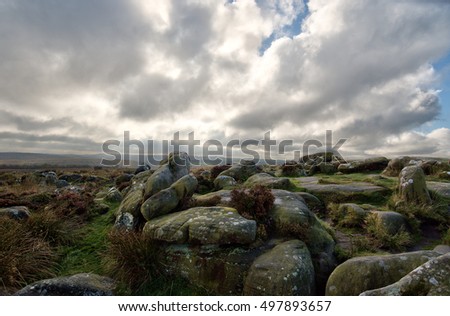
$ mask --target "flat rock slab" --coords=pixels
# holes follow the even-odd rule
[[[381,198],[391,191],[387,189],[367,182],[354,182],[342,184],[319,184],[319,177],[303,177],[301,178],[295,178],[300,182],[300,186],[310,193],[317,196],[326,202],[353,202],[361,200],[366,203],[368,200]]]
[[[427,181],[426,183],[428,189],[436,192],[444,196],[445,197],[450,198],[450,183],[441,182]]]
[[[42,280],[27,286],[15,294],[18,296],[112,296],[115,288],[115,281],[109,278],[90,273],[83,273],[66,277],[62,277],[51,279]]]
[[[226,207],[196,207],[180,212],[170,214],[153,219],[147,222],[144,228],[144,233],[148,235],[151,239],[174,243],[209,244],[223,245],[226,244],[250,244],[255,240],[256,234],[256,222],[252,220],[248,220],[238,214],[235,209]]]

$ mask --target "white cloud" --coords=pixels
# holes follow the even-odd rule
[[[337,137],[351,138],[346,144],[348,152],[362,154],[407,152],[447,154],[448,143],[438,142],[436,134],[445,133],[440,129],[425,135],[413,131],[439,117],[439,74],[431,63],[450,51],[450,5],[440,1],[343,1],[310,0],[307,4],[308,16],[301,22],[296,17],[306,14],[306,6],[302,0],[211,1],[95,1],[80,0],[57,3],[43,0],[30,5],[27,1],[0,1],[0,109],[15,119],[1,128],[9,137],[31,133],[41,136],[69,133],[78,140],[84,137],[100,142],[113,136],[120,137],[124,130],[130,130],[133,137],[170,138],[175,130],[193,131],[203,140],[215,137],[225,138],[235,136],[260,138],[269,128],[277,138],[291,138],[299,142],[323,135],[325,130],[332,129]],[[282,36],[299,27],[292,23],[302,23],[300,35],[292,37]],[[260,54],[261,44],[271,36],[274,40],[264,53]],[[47,122],[52,128],[41,126]],[[57,124],[59,119],[67,125]]]

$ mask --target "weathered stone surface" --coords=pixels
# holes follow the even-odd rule
[[[220,190],[234,187],[238,184],[237,183],[235,179],[229,176],[223,175],[218,175],[214,181],[214,187],[216,190]]]
[[[122,195],[118,189],[114,187],[111,187],[106,194],[105,198],[105,201],[112,202],[114,203],[121,202],[123,198]]]
[[[143,203],[143,192],[142,187],[139,189],[134,189],[130,190],[123,200],[119,207],[118,212],[118,214],[126,213],[130,213],[131,214],[135,217],[139,217],[141,204]]]
[[[291,240],[278,245],[255,260],[249,270],[245,282],[243,295],[268,295],[273,296],[290,295],[315,295],[315,276],[314,269],[310,254],[304,242],[297,240]]]
[[[69,186],[70,186],[69,182],[68,182],[64,180],[56,180],[55,183],[56,187],[59,188],[63,188]]]
[[[404,253],[392,255],[376,256],[358,257],[350,259],[338,266],[329,277],[326,287],[326,295],[339,295],[343,296],[354,295],[358,295],[365,291],[384,287],[397,281],[414,269],[433,258],[440,255],[433,251],[416,251],[418,252]]]
[[[316,273],[316,282],[317,288],[320,293],[325,284],[328,277],[331,272],[335,267],[336,261],[333,253],[335,244],[334,240],[317,218],[308,208],[303,199],[294,193],[282,190],[271,190],[275,197],[274,207],[269,213],[273,221],[275,232],[281,236],[289,236],[304,241],[307,245],[312,256]]]
[[[450,252],[450,245],[438,245],[432,250],[440,254],[445,254]]]
[[[431,199],[427,187],[423,170],[417,166],[408,166],[403,169],[400,173],[399,180],[399,191],[400,197],[405,203],[418,205],[431,204]]]
[[[388,164],[386,168],[382,173],[385,176],[394,177],[398,177],[402,169],[406,166],[407,166],[411,158],[406,156],[407,157],[399,157],[391,159]]]
[[[318,165],[318,170],[319,168],[320,173],[325,174],[333,174],[337,172],[338,170],[337,165],[333,163],[327,163],[323,162]]]
[[[227,176],[229,176],[233,178],[238,181],[243,182],[253,175],[258,173],[262,171],[260,167],[255,165],[254,162],[241,161],[241,163],[233,166],[227,170],[224,171],[220,173],[220,175]]]
[[[198,207],[179,212],[166,215],[147,222],[144,228],[144,233],[148,235],[152,239],[175,243],[210,244],[216,244],[220,245],[231,244],[250,244],[255,240],[256,234],[256,222],[252,220],[248,220],[239,215],[235,209],[223,207]]]
[[[173,212],[177,207],[182,200],[193,195],[198,183],[197,180],[194,176],[190,175],[186,175],[181,178],[169,187],[158,192],[150,197],[142,204],[141,208],[141,212],[144,218],[147,220],[163,215]]]
[[[263,253],[269,245],[265,245],[261,247],[226,247],[215,245],[207,245],[195,246],[183,244],[185,245],[169,245],[163,248],[159,261],[164,268],[163,272],[167,275],[175,277],[182,277],[188,282],[192,284],[203,288],[215,295],[242,295],[244,280],[248,270],[256,258]]]
[[[326,203],[332,202],[337,203],[343,203],[347,202],[352,203],[365,203],[369,200],[376,200],[383,199],[386,195],[391,193],[391,190],[365,182],[356,182],[345,184],[318,184],[318,177],[305,177],[296,179],[300,182],[300,186],[310,193],[318,197]]]
[[[310,193],[304,192],[295,192],[295,194],[301,197],[305,202],[310,210],[314,212],[316,214],[321,213],[325,213],[326,209],[324,203],[317,197]]]
[[[249,179],[245,182],[244,186],[249,187],[253,187],[257,185],[259,185],[270,188],[275,189],[281,189],[285,190],[291,188],[292,184],[289,179],[285,178],[280,178],[272,176],[266,173],[259,173],[247,178]]]
[[[185,153],[171,153],[167,159],[162,164],[148,179],[146,183],[145,194],[146,199],[160,191],[169,187],[175,182],[184,176],[189,174],[190,166],[189,160],[189,156]]]
[[[114,227],[120,229],[132,230],[136,228],[137,225],[139,220],[135,216],[130,213],[126,212],[124,212],[117,215]]]
[[[433,191],[445,197],[450,198],[450,183],[442,182],[427,181],[426,184],[428,189]]]
[[[366,172],[375,171],[381,171],[385,169],[388,165],[389,161],[386,157],[377,157],[375,158],[370,158],[363,160],[355,161],[348,163],[339,165],[338,170],[339,171],[345,174],[352,173]]]
[[[435,258],[434,258],[418,267],[396,282],[385,287],[364,292],[360,295],[367,296],[450,296],[450,253],[448,253]]]
[[[29,218],[31,214],[29,210],[26,206],[12,206],[14,207],[2,208],[0,210],[0,216],[7,216],[13,219],[18,220],[25,220]]]
[[[370,213],[380,219],[381,223],[386,230],[389,234],[394,235],[402,231],[408,231],[408,225],[407,220],[405,216],[399,213],[391,211],[370,211]]]
[[[15,294],[19,296],[112,296],[116,285],[112,279],[94,274],[88,273],[83,273],[67,277],[62,277],[51,279],[42,280],[27,286]]]

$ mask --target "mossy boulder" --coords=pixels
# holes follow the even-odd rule
[[[256,233],[256,222],[252,220],[248,220],[239,215],[235,209],[224,207],[198,207],[179,212],[170,214],[148,221],[144,228],[144,233],[152,239],[173,243],[210,244],[224,245],[231,244],[249,244],[255,241]]]
[[[204,289],[213,295],[242,295],[244,285],[244,281],[248,270],[256,258],[262,254],[269,246],[265,245],[260,247],[245,247],[240,246],[232,247],[225,247],[217,245],[198,245],[196,246],[183,244],[181,245],[169,245],[163,248],[158,260],[163,268],[163,273],[169,277],[174,277],[183,278],[188,282],[196,286]]]
[[[347,296],[358,295],[365,291],[380,288],[396,282],[411,271],[428,261],[440,255],[433,251],[418,251],[416,252],[404,253],[391,255],[359,257],[353,258],[346,261],[337,267],[329,277],[326,287],[326,295],[332,295]]]
[[[407,231],[409,227],[407,220],[405,216],[399,213],[392,211],[379,211],[373,210],[369,212],[374,216],[379,219],[380,222],[389,234],[394,235],[402,231]]]
[[[360,295],[367,296],[450,296],[450,253],[448,253],[432,259],[423,264],[409,273],[398,281],[385,287],[373,290],[365,291]]]
[[[390,177],[398,177],[401,171],[404,167],[408,165],[409,161],[411,161],[410,157],[404,156],[406,157],[399,157],[391,159],[388,164],[384,171],[383,170],[382,175]]]
[[[167,188],[175,182],[184,176],[189,174],[190,169],[189,156],[185,153],[171,153],[167,159],[163,161],[161,166],[149,177],[146,183],[145,192],[145,197],[146,199],[162,190]]]
[[[244,285],[243,295],[268,295],[272,296],[313,295],[315,294],[315,277],[314,268],[309,251],[304,242],[297,240],[292,240],[280,244],[257,258],[253,263],[248,272]]]
[[[272,176],[266,173],[259,173],[252,176],[245,182],[244,186],[250,188],[259,185],[269,188],[274,189],[281,189],[285,190],[289,189],[292,185],[292,184],[289,179],[285,178],[280,178]]]
[[[139,217],[140,213],[140,207],[143,201],[143,190],[141,189],[134,189],[136,190],[129,191],[127,195],[125,196],[120,205],[117,213],[120,214],[125,213],[129,213],[136,217]]]
[[[144,218],[147,220],[173,212],[177,207],[181,201],[193,195],[198,183],[196,178],[191,175],[185,175],[169,187],[158,192],[147,199],[141,206],[141,212]]]
[[[241,161],[238,165],[234,165],[230,168],[220,173],[220,175],[224,176],[228,176],[233,178],[237,181],[241,182],[245,182],[247,179],[253,175],[261,172],[261,168],[251,161]]]
[[[420,205],[427,205],[431,204],[431,200],[430,195],[428,191],[425,179],[425,175],[423,171],[420,167],[414,165],[403,168],[399,176],[399,191],[400,199],[407,204]]]
[[[389,161],[386,157],[376,157],[374,158],[370,158],[362,160],[355,161],[339,165],[338,170],[339,171],[345,174],[354,173],[366,172],[381,171],[385,169],[388,165]]]
[[[237,184],[236,180],[233,177],[225,175],[220,175],[216,177],[214,181],[214,186],[215,190],[220,190],[224,189],[231,188],[235,187]]]
[[[308,247],[312,257],[316,273],[317,288],[320,293],[326,282],[329,275],[336,265],[336,260],[333,254],[335,243],[332,237],[318,219],[315,214],[311,212],[302,198],[294,193],[282,190],[272,190],[275,200],[273,209],[268,213],[272,219],[275,231],[279,236],[289,236],[304,241]]]

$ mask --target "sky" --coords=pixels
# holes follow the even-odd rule
[[[383,155],[389,157],[408,155],[450,157],[450,0],[253,0],[222,1],[216,0],[157,0],[151,1],[129,0],[0,0],[0,151],[56,153],[99,153],[103,142],[113,139],[122,140],[125,131],[129,131],[132,139],[144,140],[171,140],[175,131],[186,137],[191,131],[202,143],[213,138],[225,143],[232,139],[261,139],[268,130],[274,140],[294,140],[294,150],[310,138],[324,141],[325,131],[332,130],[334,140],[348,139],[340,149],[345,156]]]

